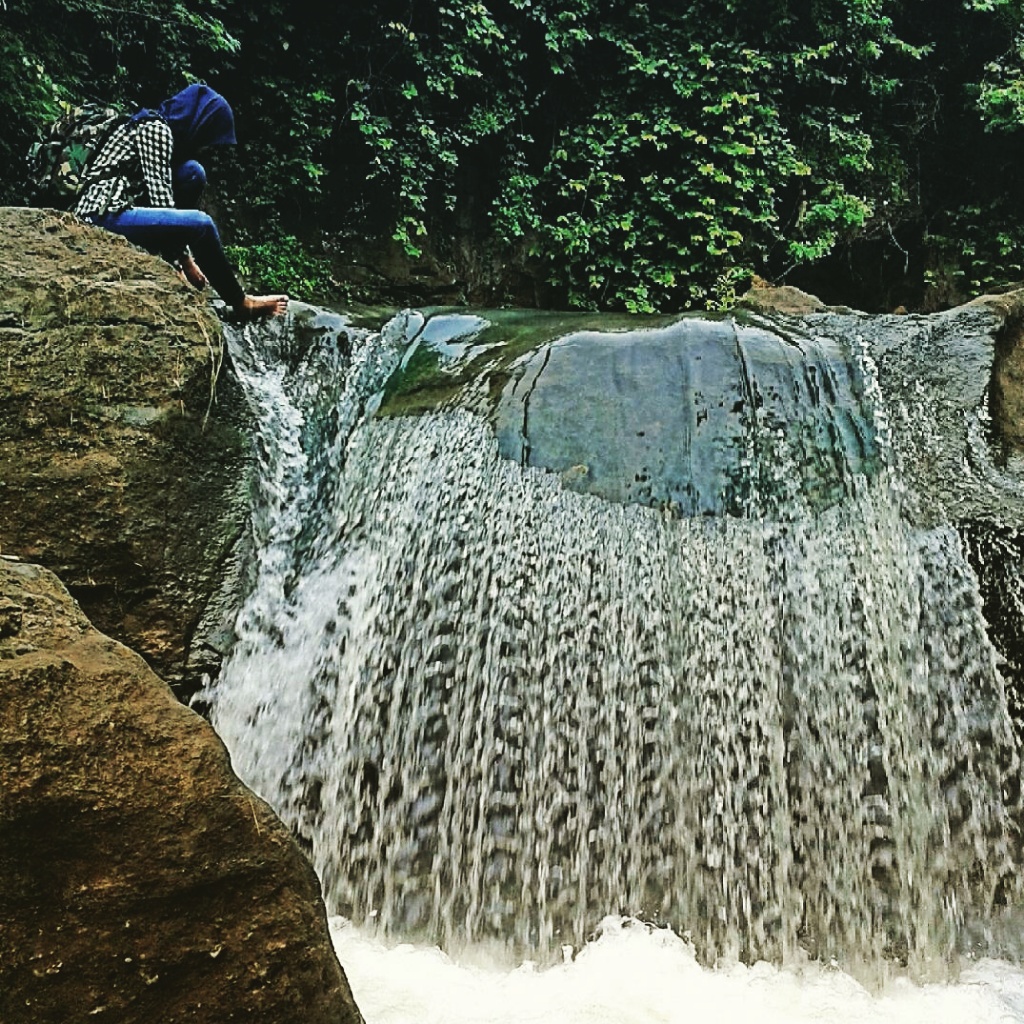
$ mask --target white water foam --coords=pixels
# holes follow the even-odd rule
[[[781,968],[763,962],[712,969],[698,964],[692,947],[668,929],[655,929],[628,919],[609,917],[602,924],[601,934],[566,963],[540,970],[528,961],[515,970],[484,963],[456,963],[436,947],[381,943],[342,918],[331,920],[335,946],[367,1024],[686,1024],[708,1021],[719,1024],[997,1024],[1024,1022],[1024,971],[999,961],[982,960],[967,966],[956,983],[916,985],[901,978],[874,994],[844,972],[814,962]]]

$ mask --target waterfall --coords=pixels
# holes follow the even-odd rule
[[[257,558],[233,649],[206,697],[238,774],[273,806],[306,845],[333,913],[453,949],[490,942],[545,960],[585,941],[606,914],[631,915],[684,933],[704,961],[812,956],[845,964],[905,963],[922,976],[942,971],[958,949],[985,942],[990,909],[1015,897],[1018,751],[976,581],[955,528],[908,518],[899,450],[869,357],[846,345],[849,386],[873,434],[852,430],[862,461],[844,462],[842,494],[813,507],[791,493],[796,515],[680,515],[677,505],[623,504],[574,488],[571,476],[507,457],[507,442],[475,403],[446,403],[415,415],[376,415],[385,383],[429,334],[430,318],[406,312],[377,333],[355,328],[234,332],[231,354],[259,423],[260,480],[254,515]],[[456,362],[470,349],[441,339]],[[792,485],[797,468],[785,461],[782,484]]]

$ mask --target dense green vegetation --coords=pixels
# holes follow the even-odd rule
[[[221,211],[242,262],[252,275],[311,288],[327,277],[320,242],[345,236],[395,238],[412,260],[429,251],[470,277],[466,251],[539,281],[549,304],[642,311],[728,304],[752,273],[800,282],[884,269],[911,301],[924,301],[926,282],[935,301],[1021,278],[1024,215],[1018,158],[1024,122],[1024,0],[522,0],[410,0],[324,6],[300,0],[0,0],[0,201],[22,200],[22,154],[63,98],[152,105],[190,80],[207,80],[233,101],[244,146],[218,168]]]

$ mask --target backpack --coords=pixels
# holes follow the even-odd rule
[[[28,154],[30,190],[33,201],[38,205],[51,206],[60,209],[71,209],[83,187],[83,177],[91,160],[117,127],[130,119],[111,107],[94,103],[76,105],[62,103],[62,115],[49,126],[42,140],[33,145]]]

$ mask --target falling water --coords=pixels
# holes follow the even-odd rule
[[[1019,794],[1016,745],[975,579],[954,528],[910,524],[882,400],[867,357],[848,351],[882,456],[873,473],[849,470],[842,501],[795,516],[680,516],[670,508],[618,503],[571,489],[563,476],[505,458],[486,415],[457,405],[413,416],[373,416],[381,389],[425,324],[419,314],[402,314],[378,335],[362,331],[232,338],[233,357],[260,422],[260,492],[254,516],[258,558],[234,648],[210,694],[212,717],[242,778],[271,803],[309,849],[331,911],[387,934],[439,943],[449,951],[492,943],[545,962],[581,945],[608,913],[675,928],[703,962],[835,960],[846,966],[904,962],[920,977],[943,974],[958,949],[993,951],[988,912],[1014,895],[1014,803]]]

